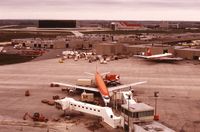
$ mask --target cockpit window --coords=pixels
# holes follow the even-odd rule
[[[111,99],[107,96],[104,96],[105,99]]]

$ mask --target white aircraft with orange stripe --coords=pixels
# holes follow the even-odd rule
[[[128,84],[116,86],[114,87],[110,87],[108,88],[105,83],[102,77],[105,73],[103,74],[98,73],[100,72],[96,72],[95,77],[96,84],[97,88],[87,87],[75,85],[68,84],[64,83],[54,82],[51,83],[51,86],[56,86],[54,85],[60,86],[64,86],[68,87],[72,89],[79,89],[91,91],[95,92],[99,92],[101,95],[106,106],[110,101],[110,97],[113,93],[114,91],[123,90],[127,88],[141,84],[146,83],[146,81],[139,82],[135,83]],[[91,73],[88,74],[92,75]]]
[[[146,55],[135,55],[133,56],[138,57],[153,61],[157,61],[160,62],[158,61],[163,62],[170,62],[184,60],[182,58],[178,57],[170,57],[174,54],[170,53],[168,53],[158,54],[152,55],[151,50],[152,49],[148,48],[146,53],[144,54]]]

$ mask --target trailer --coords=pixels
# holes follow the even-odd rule
[[[94,83],[92,79],[78,79],[77,78],[76,85],[81,86],[90,87],[94,85]]]

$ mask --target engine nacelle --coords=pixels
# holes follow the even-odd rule
[[[74,93],[76,89],[77,88],[69,88],[68,87],[69,93]]]
[[[61,85],[52,83],[51,82],[50,87],[59,87]]]

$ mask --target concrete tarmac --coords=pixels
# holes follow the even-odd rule
[[[59,87],[53,88],[48,85],[54,81],[69,83],[74,84],[78,78],[92,78],[83,72],[90,72],[94,73],[96,68],[96,62],[90,63],[84,60],[75,61],[71,60],[67,60],[63,63],[58,63],[59,59],[47,59],[49,60],[34,61],[25,63],[1,66],[0,67],[0,128],[3,132],[18,131],[39,131],[43,132],[50,131],[75,131],[79,130],[86,131],[91,131],[91,129],[87,129],[87,124],[97,121],[97,118],[93,116],[86,116],[76,112],[77,116],[73,117],[73,119],[69,121],[62,118],[60,122],[53,122],[53,118],[60,118],[63,112],[58,110],[51,106],[41,103],[41,99],[52,99],[52,95],[58,95],[62,97],[66,97],[66,94],[62,92]],[[140,59],[131,58],[120,60],[112,61],[107,64],[98,64],[98,71],[101,72],[109,72],[108,71],[120,74],[121,80],[123,84],[146,80],[148,83],[134,87],[136,96],[135,96],[138,100],[148,104],[154,107],[154,96],[153,98],[154,91],[159,91],[158,106],[158,113],[160,116],[160,121],[171,128],[177,131],[183,130],[187,132],[198,132],[200,129],[200,66],[199,62],[191,62],[186,61],[175,63],[156,63],[147,61]],[[25,121],[21,119],[26,111],[31,114],[35,112],[40,112],[51,120],[47,123],[33,123],[30,119]],[[96,131],[123,131],[110,128],[107,125],[106,127],[100,128]],[[27,97],[24,96],[24,91],[29,89],[31,96]],[[38,125],[40,127],[34,127]]]

